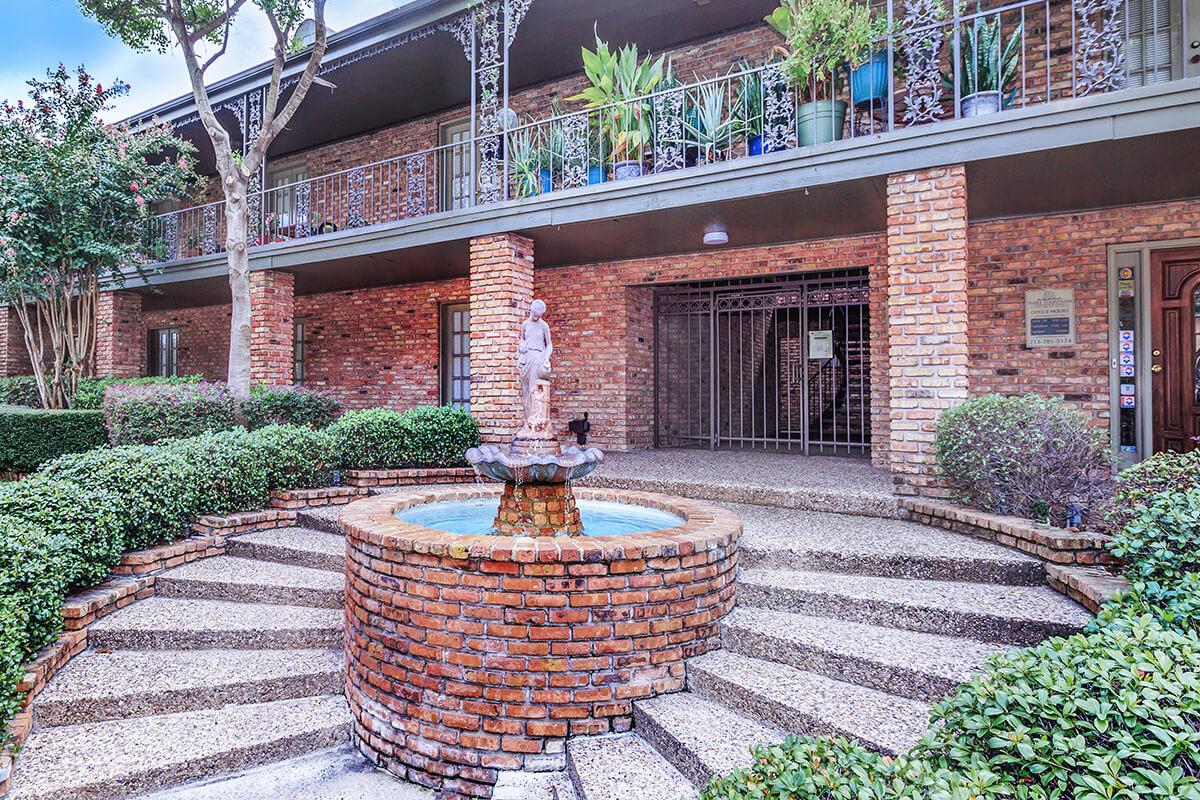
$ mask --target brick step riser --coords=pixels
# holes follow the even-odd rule
[[[343,627],[317,628],[293,630],[211,631],[139,630],[101,629],[89,631],[89,645],[96,649],[146,651],[220,649],[255,650],[337,648],[343,647]]]
[[[747,716],[753,717],[783,730],[798,734],[840,736],[857,741],[864,746],[887,755],[897,755],[888,749],[876,743],[863,740],[850,732],[829,724],[823,720],[727,681],[705,670],[688,666],[688,689],[704,698],[723,704]]]
[[[325,608],[342,608],[344,603],[344,594],[342,590],[332,590],[291,587],[282,587],[235,583],[222,583],[175,578],[165,575],[158,578],[157,587],[159,596],[271,604]]]
[[[835,595],[741,583],[738,588],[738,601],[741,605],[813,616],[823,616],[908,630],[969,638],[980,641],[1021,646],[1035,645],[1049,637],[1070,635],[1077,632],[1076,628],[1059,623],[1012,619],[983,613],[966,613]]]
[[[932,704],[938,702],[955,688],[959,682],[941,676],[909,670],[856,657],[833,653],[785,639],[780,639],[742,628],[721,625],[721,641],[725,649],[736,654],[776,662],[837,680]]]
[[[300,756],[311,752],[341,745],[349,739],[351,725],[343,723],[322,730],[307,732],[261,745],[233,750],[200,758],[190,763],[151,767],[139,772],[122,775],[119,779],[108,780],[57,791],[42,793],[31,792],[20,794],[21,800],[78,800],[85,797],[89,800],[118,800],[137,793],[171,788],[195,780],[228,774]]]
[[[231,556],[341,573],[344,569],[344,555],[336,555],[257,543],[243,542],[233,538],[227,546],[227,554]]]
[[[261,681],[252,681],[224,686],[132,694],[119,697],[89,698],[76,698],[69,701],[40,702],[35,704],[34,713],[35,724],[47,728],[121,719],[221,708],[230,704],[247,704],[339,694],[343,692],[345,676],[342,670],[332,670],[327,672],[289,676]]]
[[[341,535],[341,531],[338,525],[337,518],[332,518],[307,511],[302,510],[297,512],[297,525],[301,527],[307,528],[323,532]]]
[[[1043,586],[1047,583],[1045,569],[1039,561],[1025,564],[1000,564],[966,559],[962,560],[938,559],[898,555],[891,557],[858,555],[848,556],[832,552],[803,552],[763,549],[742,542],[739,548],[740,564],[746,568],[832,572],[868,576],[922,580],[942,580],[1020,586]]]
[[[686,778],[699,788],[704,787],[713,776],[713,772],[705,764],[701,757],[657,722],[653,716],[647,713],[635,703],[634,708],[634,730],[659,753],[662,758],[674,766]]]

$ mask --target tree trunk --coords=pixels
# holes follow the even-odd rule
[[[228,386],[234,397],[247,400],[250,395],[251,367],[251,305],[248,254],[249,218],[246,198],[248,181],[240,175],[232,175],[227,179],[226,208],[227,238],[226,243],[231,293],[231,326],[228,369]]]

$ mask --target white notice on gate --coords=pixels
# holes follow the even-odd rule
[[[828,359],[833,358],[834,354],[833,349],[833,332],[828,330],[821,331],[809,331],[808,338],[808,359]]]
[[[1028,347],[1054,347],[1071,346],[1076,344],[1075,289],[1032,289],[1025,292],[1026,339]]]

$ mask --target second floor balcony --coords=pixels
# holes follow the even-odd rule
[[[786,44],[763,24],[765,51],[759,60],[742,59],[718,75],[682,75],[667,61],[652,91],[592,107],[557,99],[550,105],[538,90],[466,108],[462,125],[440,127],[438,144],[310,176],[307,162],[288,155],[283,170],[263,176],[251,199],[251,246],[262,247],[534,198],[545,200],[563,193],[599,193],[657,176],[796,154],[826,152],[864,140],[879,141],[904,133],[934,132],[955,121],[985,118],[1200,76],[1200,24],[1194,0],[1178,4],[1165,0],[1021,0],[950,8],[938,0],[891,0],[873,9],[887,31],[858,64],[838,66],[827,78],[801,86],[773,44]],[[225,247],[225,204],[212,202],[158,214],[148,222],[143,245],[148,263],[163,263],[219,254]],[[577,77],[563,82],[568,91],[588,84]],[[719,47],[718,38],[693,44],[692,48]],[[523,37],[548,36],[548,31],[523,29]]]

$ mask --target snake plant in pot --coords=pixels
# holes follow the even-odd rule
[[[1018,22],[1006,41],[1003,35],[1000,13],[992,15],[976,16],[960,30],[958,52],[960,111],[961,117],[974,117],[994,113],[1012,107],[1019,90],[1016,85],[1017,70],[1020,61],[1024,21]],[[953,88],[954,82],[952,75],[942,73],[943,84],[948,88]]]

